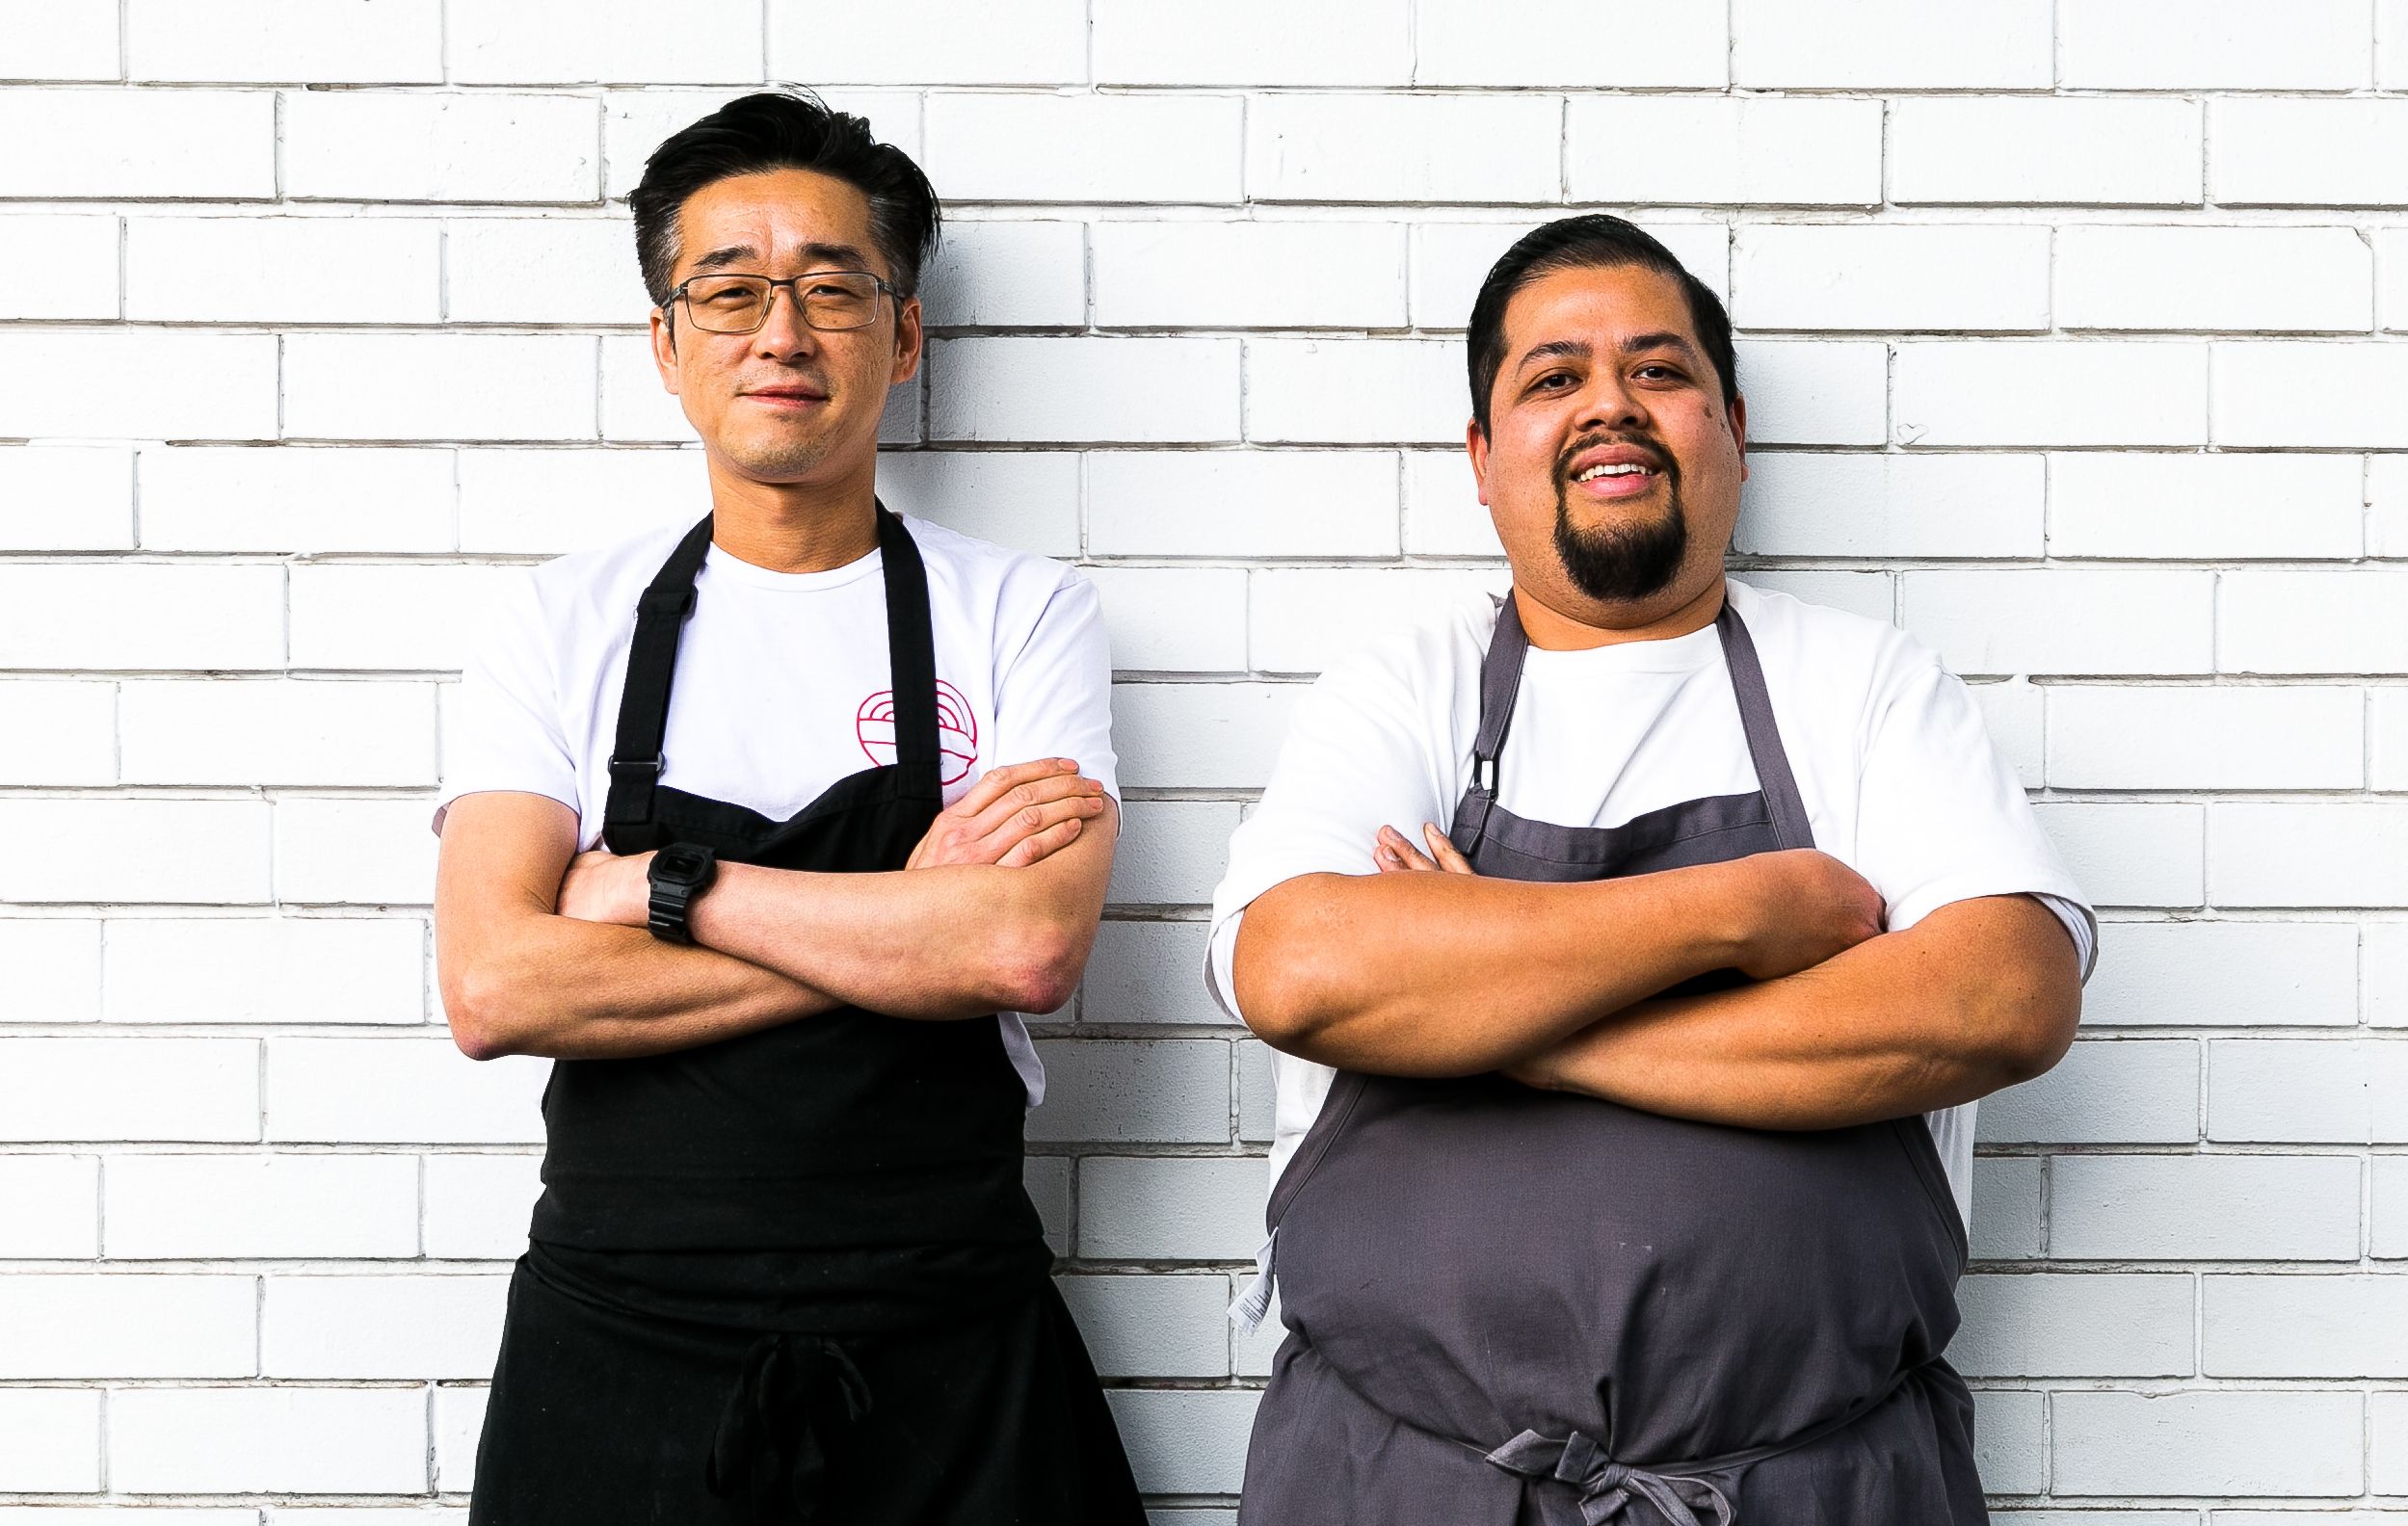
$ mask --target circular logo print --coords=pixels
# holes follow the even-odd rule
[[[975,718],[966,697],[952,685],[940,679],[936,685],[941,783],[949,785],[967,777],[978,755],[978,732]],[[868,696],[857,710],[857,737],[866,756],[877,766],[890,766],[896,759],[893,692],[887,689]]]

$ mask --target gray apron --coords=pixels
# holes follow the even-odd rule
[[[1974,1526],[1988,1520],[1972,1458],[1971,1395],[1941,1355],[1959,1322],[1953,1292],[1967,1254],[1964,1230],[1927,1126],[1919,1117],[1820,1132],[1770,1132],[1676,1119],[1501,1078],[1409,1079],[1342,1072],[1275,1189],[1267,1213],[1287,1336],[1254,1425],[1240,1526]],[[1607,829],[1527,822],[1497,804],[1496,771],[1528,645],[1508,596],[1486,660],[1473,779],[1452,822],[1451,839],[1484,876],[1584,882],[1813,845],[1748,630],[1727,602],[1716,623],[1760,788],[1685,802]],[[1727,970],[1677,989],[1733,986],[1745,978]]]

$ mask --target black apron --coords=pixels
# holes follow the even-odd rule
[[[1049,1278],[1051,1256],[1021,1181],[1025,1092],[993,1019],[915,1022],[846,1007],[725,1041],[641,1059],[557,1061],[543,1101],[548,1143],[529,1250],[515,1275],[470,1508],[473,1526],[674,1526],[804,1521],[822,1526],[1143,1526],[1138,1494],[1084,1347]],[[786,822],[662,785],[663,748],[679,635],[713,532],[707,516],[682,539],[639,602],[616,734],[602,840],[621,855],[683,842],[712,847],[723,860],[832,873],[899,871],[941,807],[937,686],[926,570],[908,529],[879,509],[897,761],[844,776]]]
[[[1964,1230],[1927,1126],[1919,1117],[1824,1132],[1769,1132],[1685,1121],[1489,1076],[1433,1081],[1342,1072],[1275,1188],[1268,1214],[1286,1335],[1254,1430],[1240,1526],[1973,1526],[1988,1520],[1972,1459],[1971,1395],[1941,1355],[1959,1323],[1953,1291],[1966,1256]],[[1527,822],[1497,804],[1496,771],[1528,645],[1509,595],[1486,659],[1474,774],[1449,835],[1482,875],[1584,882],[1813,845],[1748,631],[1727,601],[1716,623],[1760,788],[1686,802],[1605,829]],[[1744,978],[1727,970],[1676,988],[1729,987]]]

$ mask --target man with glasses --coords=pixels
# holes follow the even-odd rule
[[[659,374],[702,438],[709,512],[697,522],[545,565],[518,583],[476,650],[448,726],[436,925],[441,986],[452,1032],[466,1054],[553,1056],[542,1193],[511,1293],[469,1517],[480,1525],[808,1521],[823,1526],[974,1526],[1006,1521],[1143,1526],[1129,1469],[1022,1184],[1022,1121],[1043,1076],[1018,1013],[1060,1007],[1078,982],[1103,899],[1117,828],[1105,644],[1093,589],[1069,569],[888,513],[875,498],[876,433],[888,388],[915,375],[923,342],[916,280],[939,229],[935,194],[909,157],[811,98],[764,92],[737,100],[665,142],[630,198]]]

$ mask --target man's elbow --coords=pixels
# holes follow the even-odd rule
[[[1307,1057],[1341,1011],[1332,984],[1336,973],[1325,957],[1328,941],[1304,934],[1290,923],[1288,905],[1264,897],[1250,908],[1239,930],[1231,965],[1232,997],[1251,1033],[1277,1050]]]
[[[1985,1059],[1997,1076],[1997,1088],[2024,1084],[2045,1074],[2063,1059],[2076,1036],[2080,1013],[2080,992],[2077,981],[2060,988],[2057,982],[2044,982],[2000,1002],[1986,1024]]]
[[[2078,1022],[2078,1003],[2064,1010],[2024,1013],[2019,1020],[2006,1025],[1993,1050],[1994,1061],[2002,1074],[2001,1086],[2018,1085],[2036,1079],[2054,1067],[2070,1049]]]
[[[1040,1015],[1055,1012],[1069,1003],[1078,988],[1093,940],[1093,931],[1046,923],[1019,931],[991,953],[989,980],[995,1008]]]
[[[482,966],[456,972],[445,970],[439,984],[448,1026],[457,1047],[468,1059],[481,1062],[500,1058],[517,1052],[511,1039],[512,1027],[510,1017],[519,1005],[507,981]]]

